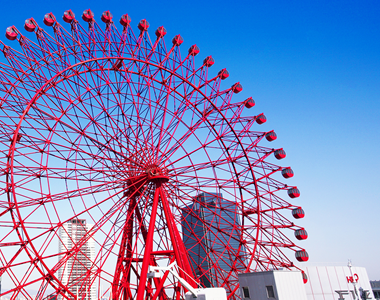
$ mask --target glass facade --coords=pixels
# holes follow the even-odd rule
[[[238,273],[244,271],[246,266],[244,245],[240,243],[241,237],[240,218],[240,214],[235,203],[224,199],[221,193],[201,193],[196,198],[193,204],[184,210],[182,221],[182,227],[184,244],[189,254],[192,266],[196,274],[204,287],[221,287],[231,270]]]

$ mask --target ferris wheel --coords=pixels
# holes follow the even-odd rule
[[[149,23],[144,19],[138,23],[138,31],[132,30],[130,17],[125,13],[120,19],[121,30],[116,27],[108,10],[100,16],[105,25],[97,23],[91,10],[85,10],[79,23],[72,10],[64,12],[62,25],[51,12],[43,17],[44,29],[32,18],[24,21],[25,35],[13,25],[6,30],[8,40],[16,40],[13,48],[1,42],[1,50],[4,56],[0,64],[0,179],[0,273],[3,285],[0,296],[31,299],[129,299],[181,299],[187,290],[167,271],[161,277],[149,276],[149,266],[166,266],[176,262],[176,272],[194,287],[225,287],[229,299],[240,299],[238,273],[282,268],[297,269],[289,257],[294,255],[298,261],[306,261],[309,254],[301,247],[297,246],[289,235],[294,233],[296,240],[307,239],[307,232],[290,219],[305,217],[302,208],[287,201],[300,196],[298,188],[281,182],[294,176],[291,168],[279,166],[272,162],[285,158],[285,150],[268,145],[277,138],[274,131],[257,131],[266,120],[265,114],[255,112],[253,98],[242,99],[235,95],[242,91],[241,83],[228,83],[229,72],[225,69],[213,70],[214,59],[210,56],[198,61],[199,48],[195,45],[180,52],[183,39],[179,34],[165,43],[166,29],[160,26],[152,39],[148,33]]]

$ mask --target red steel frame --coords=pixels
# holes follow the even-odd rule
[[[0,296],[21,297],[28,299],[49,299],[50,295],[59,295],[64,299],[89,299],[91,286],[96,286],[96,298],[107,297],[114,299],[181,299],[186,291],[167,271],[159,278],[147,278],[149,265],[167,265],[176,261],[178,274],[195,287],[200,284],[199,278],[205,276],[227,289],[228,299],[240,299],[237,273],[282,268],[297,268],[287,256],[294,251],[304,258],[303,251],[286,234],[301,228],[288,219],[289,211],[298,208],[285,200],[286,192],[293,187],[279,182],[282,168],[273,163],[275,149],[260,145],[268,132],[255,132],[254,127],[264,122],[261,114],[254,116],[244,100],[233,101],[232,95],[241,91],[241,87],[223,88],[225,76],[211,73],[212,60],[209,56],[199,68],[195,67],[195,56],[199,52],[195,46],[182,58],[178,38],[169,47],[164,42],[165,29],[159,28],[156,41],[150,39],[143,21],[137,36],[128,24],[120,33],[107,13],[105,31],[92,19],[87,30],[74,18],[69,31],[55,20],[52,36],[34,21],[36,39],[26,37],[14,27],[19,45],[13,49],[1,42],[5,61],[0,63],[0,160],[1,174],[0,227],[0,274],[4,281]],[[202,219],[195,210],[200,193],[223,193],[224,200],[234,205],[208,212],[217,214],[213,220]],[[73,238],[69,244],[62,241],[63,224],[74,218],[85,219],[94,226],[79,241]],[[184,232],[185,211],[204,224],[208,231],[221,233],[214,241],[206,241],[193,230],[187,237]],[[92,261],[92,268],[86,267],[81,274],[71,274],[68,282],[63,282],[58,271],[68,266],[69,260],[80,264],[79,256]],[[183,241],[190,237],[195,238],[206,257],[187,249]],[[194,257],[206,260],[210,267],[197,274],[194,269]],[[95,260],[84,250],[91,239],[96,243]],[[221,213],[224,209],[238,221],[232,222]],[[67,249],[62,252],[55,251],[59,242]],[[69,288],[81,285],[77,295]],[[239,234],[231,235],[231,228]]]

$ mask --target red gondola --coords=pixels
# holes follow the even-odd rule
[[[292,212],[293,217],[296,219],[304,218],[305,214],[304,210],[300,207],[293,209]]]
[[[256,117],[256,121],[258,124],[262,124],[266,122],[267,120],[266,116],[263,114],[261,114]]]
[[[293,170],[289,167],[288,168],[284,168],[281,172],[283,177],[288,179],[289,178],[293,177],[294,175],[294,174]]]
[[[75,14],[70,10],[67,10],[64,12],[63,19],[66,23],[71,23],[75,18]]]
[[[250,98],[246,99],[244,103],[245,107],[248,108],[253,108],[251,107],[255,106],[255,102],[251,96]]]
[[[184,41],[181,35],[180,36],[179,34],[175,36],[172,40],[173,45],[176,46],[180,46],[183,42]]]
[[[274,151],[274,155],[278,160],[282,159],[286,157],[286,153],[283,149],[279,149]]]
[[[131,19],[128,14],[124,14],[124,16],[123,14],[119,21],[121,25],[125,27],[129,26],[129,25],[131,21]]]
[[[160,28],[159,26],[155,32],[156,37],[157,35],[157,38],[161,38],[165,36],[167,33],[166,29],[162,26],[160,26]]]
[[[35,22],[34,22],[33,18],[28,18],[30,19],[25,20],[24,26],[25,30],[27,30],[29,32],[33,32],[35,30],[36,26]]]
[[[299,240],[303,240],[307,239],[308,235],[305,229],[299,229],[295,230],[295,237]]]
[[[138,25],[138,29],[141,31],[147,31],[149,27],[150,26],[148,21],[146,19],[142,19],[139,23]]]
[[[295,256],[298,261],[300,262],[304,262],[308,261],[309,257],[308,253],[304,250],[299,250],[295,252]]]
[[[84,11],[82,15],[82,19],[86,22],[88,22],[92,21],[94,16],[93,12],[89,9],[88,9]]]
[[[296,198],[300,196],[300,192],[298,188],[296,187],[294,187],[290,189],[289,188],[288,192],[287,192],[290,198]]]
[[[205,58],[203,62],[205,66],[206,65],[208,67],[212,66],[215,62],[212,56],[209,56]]]
[[[193,56],[197,56],[195,55],[199,54],[200,51],[198,47],[196,46],[198,45],[192,45],[189,49],[188,51],[189,55]]]
[[[109,12],[111,11],[106,11],[102,13],[101,19],[103,22],[108,24],[108,23],[112,22],[113,15]]]
[[[45,14],[43,21],[45,25],[50,26],[54,25],[54,24],[56,20],[55,16],[51,13],[46,13],[48,14]]]
[[[269,142],[276,140],[277,138],[277,134],[273,131],[269,131],[271,132],[266,133],[265,138],[269,141],[271,141]]]
[[[17,38],[18,34],[15,27],[13,26],[11,26],[6,29],[6,34],[5,34],[8,39],[11,40],[15,40]]]
[[[222,69],[222,70],[218,72],[218,76],[222,79],[220,80],[224,80],[229,77],[229,71],[228,73],[227,69]]]
[[[239,83],[235,83],[231,88],[234,93],[239,93],[241,92],[243,88],[241,84],[238,82]]]
[[[303,271],[302,270],[302,276],[303,282],[305,285],[308,281],[308,278],[305,272]]]

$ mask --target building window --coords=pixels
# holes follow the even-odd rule
[[[274,290],[273,286],[266,286],[267,296],[269,298],[275,298]]]
[[[248,287],[242,287],[243,295],[244,298],[250,298],[249,289]]]

